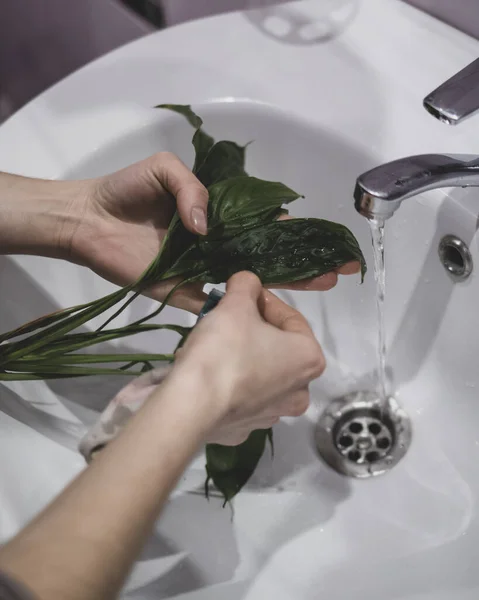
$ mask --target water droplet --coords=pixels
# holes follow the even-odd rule
[[[476,387],[476,383],[475,382],[467,381],[469,382],[465,382],[465,387],[470,388],[474,388]]]

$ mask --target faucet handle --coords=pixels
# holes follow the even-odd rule
[[[479,58],[471,63],[441,85],[431,93],[423,99],[423,104],[427,111],[442,122],[452,125],[456,125],[479,110]]]

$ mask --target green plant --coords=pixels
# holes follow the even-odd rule
[[[245,170],[245,148],[227,140],[217,142],[202,129],[203,121],[188,106],[161,105],[156,108],[168,109],[183,115],[195,129],[192,141],[196,153],[193,171],[209,192],[208,219],[208,235],[197,237],[185,229],[177,213],[173,217],[160,251],[138,281],[98,300],[53,313],[0,336],[0,380],[34,380],[99,375],[138,375],[158,361],[174,361],[174,354],[123,354],[81,353],[83,349],[108,341],[147,331],[170,329],[180,334],[180,345],[189,332],[188,328],[172,325],[155,325],[147,322],[162,311],[174,290],[188,282],[223,283],[234,273],[243,270],[251,270],[266,284],[281,284],[321,275],[354,260],[360,262],[362,279],[366,270],[364,258],[354,235],[343,225],[319,219],[299,219],[277,220],[286,211],[283,207],[301,196],[282,183],[265,181],[248,175]],[[244,443],[234,448],[213,444],[206,447],[208,483],[211,478],[228,502],[250,478],[263,452],[267,438],[272,442],[272,430],[261,430],[252,433]],[[157,309],[136,322],[120,328],[108,328],[111,322],[139,295],[153,284],[174,277],[180,278],[180,282]],[[77,332],[78,328],[116,306],[116,312],[96,331]]]

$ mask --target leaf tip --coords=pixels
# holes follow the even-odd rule
[[[204,491],[205,497],[209,502],[209,483],[211,479],[210,475],[208,474],[205,481],[204,486]]]

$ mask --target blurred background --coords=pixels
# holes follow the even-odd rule
[[[281,0],[75,0],[0,0],[0,122],[5,119],[38,94],[73,71],[110,50],[149,33],[190,20],[233,10],[252,9],[269,4],[280,3]],[[479,39],[479,0],[404,0],[424,10]]]

